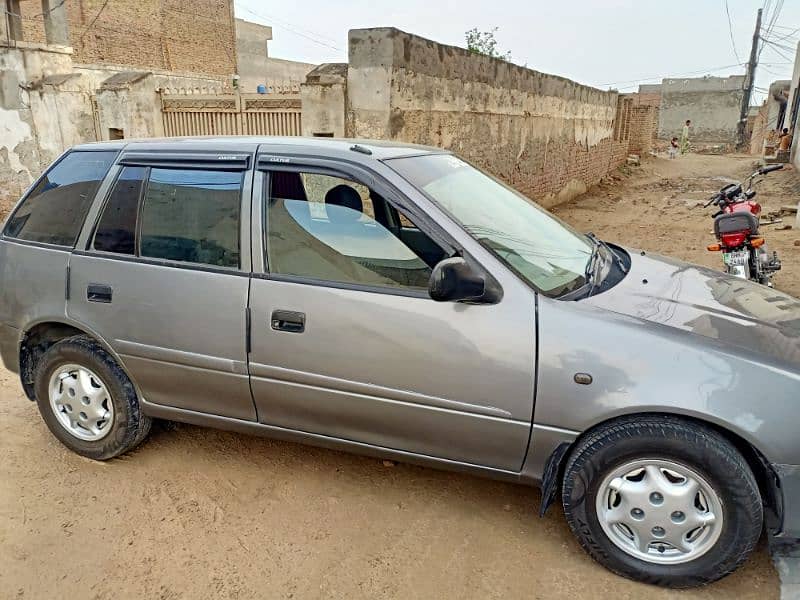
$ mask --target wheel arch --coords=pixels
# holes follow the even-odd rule
[[[84,324],[62,318],[44,318],[29,323],[21,331],[19,343],[19,357],[20,379],[26,395],[31,401],[35,400],[34,387],[34,380],[36,367],[43,354],[54,344],[62,340],[79,335],[83,335],[91,338],[110,354],[131,380],[130,375],[118,355],[103,337]]]
[[[736,448],[745,459],[752,471],[757,481],[763,504],[775,513],[779,524],[782,520],[782,507],[781,496],[777,488],[777,478],[764,454],[747,439],[732,429],[713,421],[698,416],[672,412],[653,411],[649,412],[628,413],[611,417],[595,424],[584,431],[568,444],[564,443],[555,448],[548,458],[542,482],[540,516],[544,515],[547,509],[561,492],[566,466],[575,448],[587,437],[599,429],[618,422],[635,419],[642,416],[653,417],[661,416],[680,419],[705,426],[719,434]]]

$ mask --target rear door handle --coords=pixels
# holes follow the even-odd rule
[[[305,329],[305,314],[301,312],[282,310],[276,310],[272,312],[271,321],[271,326],[273,330],[295,333],[302,333]]]
[[[106,303],[111,303],[113,294],[111,286],[102,284],[89,284],[87,287],[87,300],[91,302]]]

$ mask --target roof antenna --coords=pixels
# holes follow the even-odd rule
[[[354,144],[350,149],[352,151],[361,153],[367,155],[372,155],[372,151],[368,148],[365,147],[358,144]]]

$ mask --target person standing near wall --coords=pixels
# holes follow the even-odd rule
[[[685,124],[682,131],[680,142],[680,151],[682,155],[689,153],[689,131],[691,124],[691,120],[686,120]]]
[[[668,151],[668,155],[670,159],[675,159],[678,153],[679,149],[678,137],[672,137]]]
[[[779,137],[779,150],[781,151],[788,152],[791,146],[792,137],[789,133],[788,128],[784,128],[781,133]]]
[[[777,158],[779,161],[788,163],[790,158],[790,150],[792,141],[792,137],[789,132],[788,128],[784,128],[781,133],[778,139],[778,149],[776,153]]]

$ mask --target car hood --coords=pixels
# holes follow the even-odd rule
[[[789,295],[752,282],[732,277],[711,269],[640,251],[625,249],[631,255],[631,268],[626,277],[614,287],[584,301],[610,311],[691,333],[715,341],[733,351],[734,347],[769,358],[800,371],[800,300]]]

